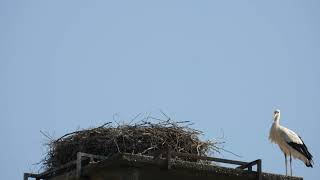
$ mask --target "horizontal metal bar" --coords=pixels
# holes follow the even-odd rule
[[[91,154],[80,152],[79,153],[81,157],[85,157],[99,159],[108,159],[108,157],[106,156],[97,155]]]
[[[240,166],[235,169],[243,169],[251,167],[257,164],[258,164],[258,160],[256,160],[251,162],[250,162],[246,164]]]
[[[184,153],[172,152],[171,154],[174,156],[186,157],[190,157],[191,158],[205,160],[218,162],[232,164],[241,165],[245,165],[249,163],[247,162],[238,161],[225,159],[211,157],[201,156],[192,154]]]

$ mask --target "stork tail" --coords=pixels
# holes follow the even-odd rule
[[[313,168],[313,164],[312,166],[313,162],[312,160],[310,161],[308,161],[304,164],[308,167],[309,167]]]

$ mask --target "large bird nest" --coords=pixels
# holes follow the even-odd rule
[[[69,133],[55,140],[51,140],[48,144],[48,152],[42,163],[47,170],[58,167],[76,159],[77,152],[82,152],[99,155],[108,156],[117,153],[126,153],[146,155],[151,155],[157,152],[166,151],[168,148],[172,151],[206,156],[210,153],[219,151],[218,142],[206,141],[199,140],[202,132],[188,127],[188,122],[175,122],[170,120],[151,122],[143,121],[137,124],[131,125],[112,125],[112,123],[107,123],[99,127],[81,130]],[[182,158],[182,160],[191,161],[196,161],[189,158]]]

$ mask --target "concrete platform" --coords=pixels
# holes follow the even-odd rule
[[[123,154],[106,160],[100,161],[96,163],[91,163],[81,169],[81,177],[77,179],[77,173],[75,169],[47,179],[45,180],[179,180],[177,179],[189,180],[258,180],[258,176],[257,172],[245,170],[223,167],[216,165],[210,165],[203,163],[189,162],[171,159],[170,169],[167,168],[168,162],[164,159],[154,160],[151,156],[128,155]],[[268,173],[262,173],[262,180],[301,180],[304,178],[298,177],[292,177]]]

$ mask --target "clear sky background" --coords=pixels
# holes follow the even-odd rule
[[[281,109],[282,115],[281,123],[298,132],[308,146],[315,159],[314,168],[307,168],[301,161],[294,161],[294,175],[302,176],[307,180],[319,179],[320,131],[320,110],[320,5],[319,1],[271,1],[265,2],[243,1],[119,1],[33,1],[1,0],[0,5],[0,88],[0,162],[1,179],[12,180],[22,179],[23,172],[36,171],[34,164],[39,162],[44,155],[46,138],[40,134],[40,130],[47,132],[56,137],[77,129],[96,126],[112,120],[113,114],[118,113],[118,121],[131,120],[136,114],[150,112],[158,115],[160,108],[174,119],[192,121],[196,123],[193,127],[204,131],[206,139],[220,137],[223,130],[226,143],[225,148],[243,156],[239,158],[225,152],[219,157],[249,161],[261,158],[263,162],[263,171],[284,174],[284,158],[278,147],[268,142],[268,135],[272,120],[272,113],[275,108]]]

